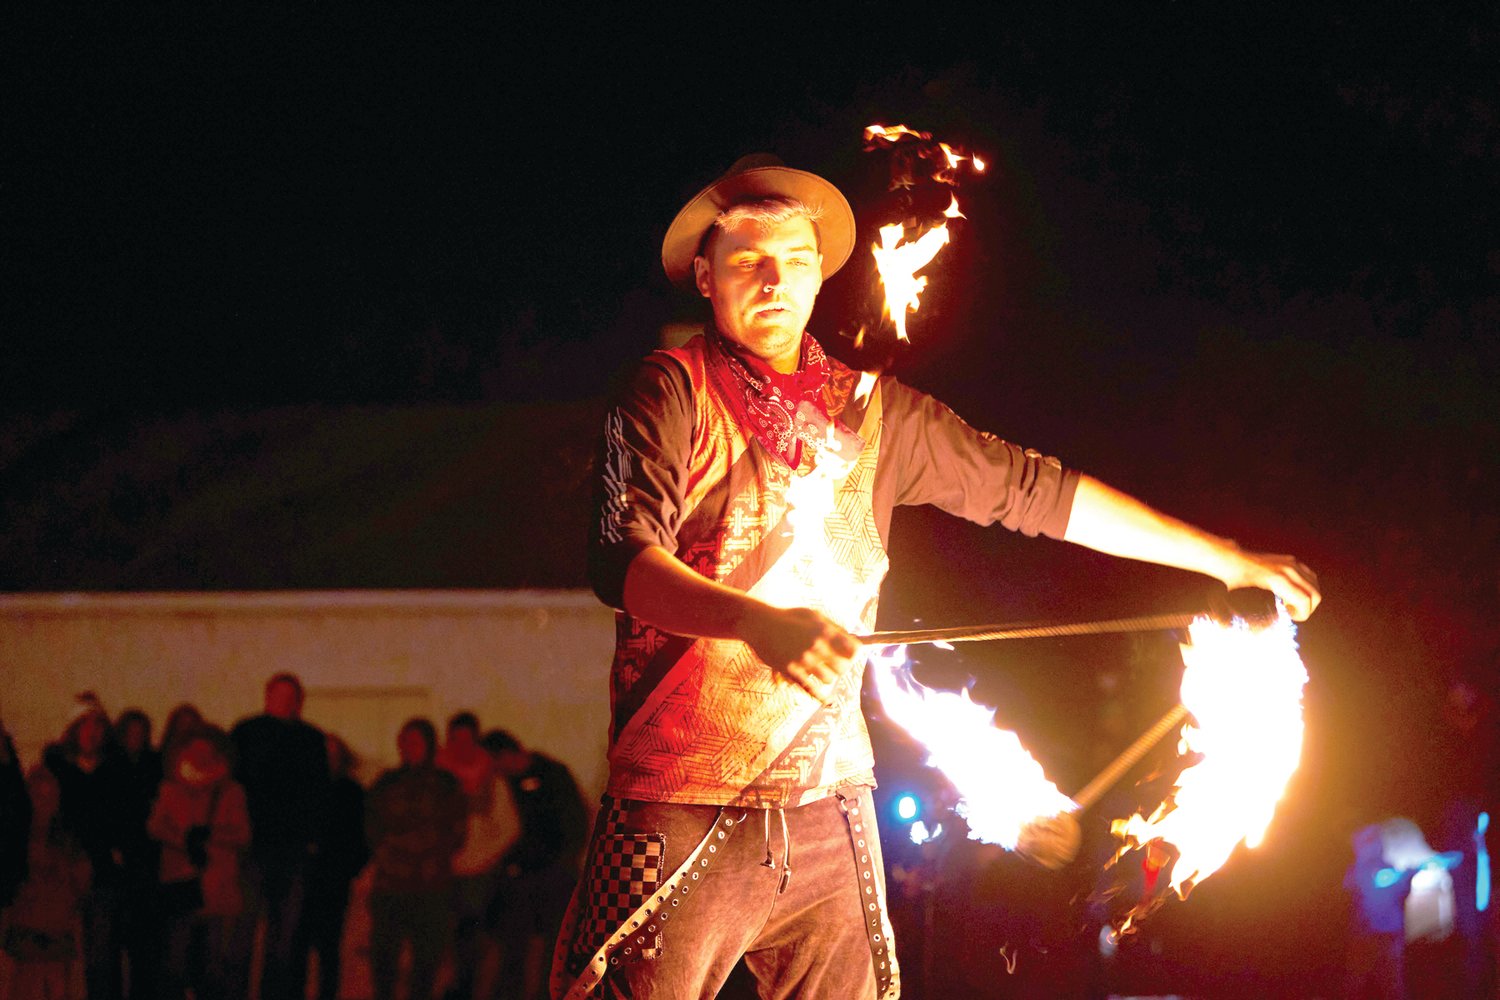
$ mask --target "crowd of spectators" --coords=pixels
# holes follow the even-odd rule
[[[132,708],[112,720],[95,694],[79,695],[61,736],[28,768],[0,726],[0,936],[10,1000],[85,996],[93,1000],[208,998],[278,1000],[348,997],[341,956],[353,885],[368,868],[369,983],[374,996],[430,1000],[445,982],[445,1000],[542,996],[546,979],[545,956],[565,912],[588,830],[585,805],[567,767],[462,711],[449,721],[442,742],[431,720],[410,718],[395,737],[400,763],[365,789],[356,778],[356,758],[342,739],[302,719],[303,687],[295,675],[282,673],[267,681],[263,711],[224,730],[187,703],[171,710],[154,744],[151,718]]]

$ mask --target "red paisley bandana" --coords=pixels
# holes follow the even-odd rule
[[[837,420],[857,380],[857,373],[829,357],[811,334],[803,334],[801,359],[797,371],[787,374],[777,372],[755,359],[746,359],[710,327],[706,332],[711,377],[740,420],[767,449],[795,471],[801,466],[805,446],[814,448],[830,446],[828,427],[836,427],[832,446],[841,453],[852,446],[856,454],[863,443]]]

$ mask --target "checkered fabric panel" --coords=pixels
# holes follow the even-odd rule
[[[665,836],[661,834],[628,834],[609,829],[599,840],[587,876],[587,892],[574,941],[574,955],[585,957],[592,954],[660,885],[664,877]],[[653,935],[644,946],[631,948],[630,960],[655,958],[660,946],[659,935]]]

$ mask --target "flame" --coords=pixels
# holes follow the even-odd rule
[[[899,342],[909,342],[906,326],[907,313],[915,312],[928,279],[917,275],[951,239],[947,220],[965,218],[955,194],[950,194],[950,202],[939,218],[922,218],[931,209],[916,207],[922,203],[910,194],[921,184],[940,184],[956,188],[961,168],[967,163],[974,172],[983,172],[984,162],[944,142],[935,142],[931,134],[900,124],[892,126],[873,124],[864,129],[866,149],[893,148],[891,191],[903,192],[900,200],[909,218],[880,228],[880,242],[873,247],[875,263],[884,291],[884,311],[891,318]],[[908,230],[919,235],[903,242]]]
[[[1180,898],[1223,865],[1240,842],[1253,849],[1260,845],[1288,782],[1299,765],[1303,738],[1302,694],[1308,675],[1297,651],[1294,626],[1282,607],[1274,624],[1256,628],[1239,619],[1227,626],[1202,617],[1189,626],[1190,642],[1181,646],[1185,669],[1179,694],[1195,721],[1184,728],[1179,750],[1202,758],[1182,771],[1171,794],[1147,819],[1139,814],[1111,824],[1124,846],[1119,853],[1157,841],[1174,847],[1178,854],[1169,885]],[[1124,919],[1123,931],[1150,908],[1144,903]]]
[[[931,134],[911,129],[903,124],[892,126],[885,126],[876,124],[865,127],[864,136],[866,142],[886,141],[892,143],[899,141],[902,136],[910,136],[918,140],[927,141],[931,139]]]
[[[872,249],[874,259],[885,290],[885,307],[894,324],[898,340],[909,343],[906,328],[906,315],[917,310],[921,293],[927,284],[927,278],[915,273],[931,262],[941,248],[949,242],[950,234],[946,224],[937,225],[915,241],[901,242],[905,227],[899,224],[891,224],[880,228],[881,242]]]
[[[1022,746],[1015,734],[994,726],[994,709],[972,702],[966,691],[957,693],[933,690],[920,684],[911,676],[904,645],[873,650],[868,661],[884,713],[927,749],[927,764],[943,772],[961,798],[955,811],[969,822],[970,838],[1014,849],[1024,826],[1032,820],[1073,810],[1076,806],[1047,779],[1040,765]]]
[[[835,426],[830,423],[821,446],[816,448],[812,468],[804,473],[793,473],[786,489],[785,496],[788,507],[786,518],[793,538],[808,536],[821,540],[822,532],[818,529],[836,507],[838,488],[853,462],[839,456]]]

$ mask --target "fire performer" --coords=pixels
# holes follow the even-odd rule
[[[703,190],[678,213],[664,238],[663,263],[669,278],[709,299],[712,321],[685,346],[651,354],[607,418],[597,520],[590,546],[590,573],[599,596],[619,611],[611,685],[610,779],[584,873],[555,953],[553,993],[582,997],[603,983],[606,996],[693,997],[713,995],[742,955],[766,996],[894,997],[900,992],[872,800],[872,752],[859,701],[865,661],[855,635],[873,630],[892,510],[896,504],[931,504],[970,520],[1208,574],[1229,586],[1271,589],[1301,620],[1320,600],[1313,573],[1289,556],[1257,554],[1170,517],[1037,453],[973,429],[942,404],[892,378],[853,371],[827,355],[805,328],[822,283],[848,260],[856,234],[851,207],[831,182],[753,155]]]

